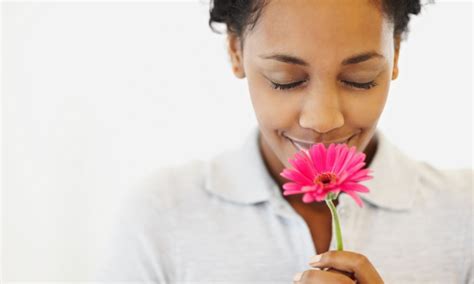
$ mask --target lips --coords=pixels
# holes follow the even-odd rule
[[[305,150],[309,150],[311,146],[315,144],[316,143],[307,143],[299,141],[294,140],[286,136],[285,136],[293,145],[298,151]],[[320,142],[324,144],[326,148],[331,144],[333,143],[336,144],[347,144],[348,142],[354,135],[353,135],[348,138],[347,139],[329,142]]]

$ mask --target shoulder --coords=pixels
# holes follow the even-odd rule
[[[473,183],[474,171],[468,168],[458,169],[441,169],[424,162],[418,162],[419,176],[419,193],[417,203],[423,219],[423,224],[432,224],[434,234],[432,239],[436,238],[442,240],[443,244],[442,249],[450,248],[450,251],[446,251],[446,255],[450,254],[454,255],[456,259],[464,259],[460,268],[465,279],[469,279],[472,269],[472,260],[471,255],[472,241],[472,222],[474,201],[473,194]]]
[[[207,161],[199,160],[193,160],[181,164],[160,168],[148,174],[138,182],[131,186],[125,195],[121,203],[125,207],[131,207],[140,210],[168,211],[177,207],[187,200],[194,199],[203,194],[202,188],[204,182],[204,178]]]
[[[185,198],[194,199],[198,192],[202,177],[203,161],[195,160],[171,167],[160,168],[150,173],[139,181],[134,183],[120,198],[116,214],[114,214],[107,235],[101,244],[101,253],[97,265],[94,269],[95,277],[104,280],[128,280],[132,279],[149,280],[156,280],[160,283],[169,283],[169,277],[174,274],[176,254],[172,251],[176,248],[176,229],[179,224],[177,220],[180,213],[179,206]]]
[[[472,196],[473,192],[473,185],[474,171],[468,168],[452,169],[442,169],[420,160],[417,164],[419,186],[419,193],[425,202],[442,203],[446,206],[455,205],[456,210],[461,209],[470,210],[473,204],[473,200]]]
[[[474,175],[474,171],[468,168],[452,169],[442,169],[426,162],[420,161],[418,164],[418,170],[420,183],[425,187],[428,187],[436,191],[442,191],[450,193],[455,193],[466,194],[472,192],[472,183]]]

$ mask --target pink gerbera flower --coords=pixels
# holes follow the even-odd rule
[[[340,192],[344,192],[351,196],[360,207],[364,205],[357,193],[366,193],[370,190],[365,186],[358,183],[372,178],[370,169],[362,169],[365,164],[364,160],[366,155],[361,152],[356,152],[356,146],[349,147],[345,144],[330,144],[327,150],[322,142],[314,145],[308,150],[302,150],[296,153],[293,158],[288,160],[294,169],[285,168],[280,175],[292,181],[283,185],[284,190],[283,195],[303,194],[303,202],[308,203],[315,201],[323,201],[327,199],[335,199]]]

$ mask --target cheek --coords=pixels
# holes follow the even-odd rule
[[[280,129],[289,128],[297,120],[296,118],[298,113],[297,102],[292,98],[290,93],[280,92],[271,88],[268,83],[261,80],[256,80],[252,81],[250,77],[248,80],[249,91],[255,114],[261,126],[267,128]]]
[[[351,125],[352,127],[365,128],[371,127],[376,124],[382,113],[385,106],[388,93],[388,86],[387,84],[378,86],[371,92],[362,92],[358,94],[357,92],[345,95],[344,107],[344,111],[347,124]]]
[[[350,144],[356,146],[359,151],[364,151],[371,139],[376,129],[378,121],[383,111],[388,93],[388,86],[383,86],[379,85],[371,94],[367,93],[355,98],[356,94],[350,94],[353,96],[344,103],[346,111],[345,116],[345,122],[348,127],[360,130],[359,134],[353,138]]]

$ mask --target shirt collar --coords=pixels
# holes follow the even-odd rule
[[[259,129],[256,125],[251,130],[242,144],[237,148],[230,151],[220,153],[212,158],[206,165],[204,186],[205,190],[225,200],[243,204],[253,204],[269,200],[273,190],[278,187],[265,166],[258,144]],[[413,205],[413,195],[418,184],[417,163],[409,158],[387,139],[387,138],[378,128],[375,133],[378,139],[378,146],[369,168],[373,170],[374,178],[360,182],[370,189],[369,193],[359,194],[362,199],[378,207],[395,210],[409,210]]]
[[[418,188],[419,181],[418,162],[410,158],[391,142],[379,128],[375,133],[378,139],[377,149],[372,161],[368,168],[373,170],[372,179],[360,182],[369,188],[371,192],[360,194],[361,198],[376,206],[387,209],[398,210],[408,210],[412,208],[414,204],[415,193]]]
[[[208,162],[206,166],[205,177],[205,189],[209,192],[214,194],[228,201],[246,204],[253,204],[270,200],[270,188],[278,186],[268,172],[261,155],[258,143],[259,128],[255,126],[249,132],[240,147],[229,151],[220,153]]]

